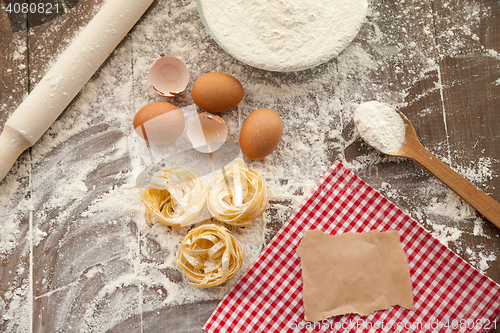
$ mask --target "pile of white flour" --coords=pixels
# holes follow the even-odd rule
[[[354,123],[360,135],[368,144],[382,152],[388,154],[396,153],[402,146],[405,140],[406,127],[402,118],[396,110],[389,105],[375,101],[372,101],[363,103],[357,107],[354,113]]]
[[[366,0],[282,0],[278,1],[258,0],[199,0],[199,6],[204,17],[205,23],[218,42],[230,53],[243,62],[259,68],[281,71],[304,69],[324,62],[336,55],[346,47],[356,36],[366,15],[368,6]]]

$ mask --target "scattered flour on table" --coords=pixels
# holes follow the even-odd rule
[[[496,59],[500,60],[500,53],[492,49],[488,49],[487,51],[486,49],[486,54],[491,57]]]
[[[16,48],[14,51],[12,58],[13,61],[17,61],[24,60],[26,55],[27,47],[25,40],[17,39],[14,40],[14,41]]]
[[[475,236],[482,236],[486,238],[490,238],[489,236],[485,234],[483,229],[483,225],[485,222],[481,219],[479,218],[474,221],[474,225],[473,234]]]
[[[447,246],[449,246],[450,241],[451,242],[455,242],[460,239],[462,235],[462,231],[459,229],[455,227],[449,227],[445,225],[435,224],[432,225],[433,230],[431,231],[432,235],[436,238],[443,244]]]
[[[432,214],[437,215],[444,216],[452,219],[456,221],[468,218],[472,218],[476,216],[476,210],[450,190],[446,190],[446,196],[444,201],[440,198],[433,197],[427,207],[427,211]]]
[[[461,166],[459,165],[455,167],[455,171],[456,171],[463,176],[468,180],[476,184],[486,183],[494,178],[500,177],[499,175],[493,174],[492,169],[493,165],[500,163],[500,160],[494,158],[481,156],[476,160],[471,160],[470,165],[466,166]]]
[[[483,250],[484,250],[484,246],[477,246],[476,249],[467,248],[465,253],[469,256],[468,261],[475,267],[484,274],[486,274],[486,272],[489,267],[489,261],[494,262],[498,259],[495,253],[490,253],[486,255]]]

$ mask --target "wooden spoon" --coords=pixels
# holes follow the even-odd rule
[[[468,181],[428,151],[420,142],[413,126],[409,120],[400,112],[406,126],[405,141],[400,149],[395,153],[387,154],[390,155],[408,158],[417,162],[446,185],[483,215],[487,219],[500,229],[500,204],[482,191],[476,188],[472,183]]]

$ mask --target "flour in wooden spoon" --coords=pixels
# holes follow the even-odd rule
[[[405,140],[406,127],[403,120],[397,111],[389,105],[375,101],[371,101],[362,104],[357,107],[354,113],[354,120],[356,128],[363,139],[370,145],[383,153],[390,154],[396,153],[402,146]]]
[[[282,0],[278,1],[258,0],[199,0],[199,4],[206,23],[217,40],[226,50],[240,60],[255,67],[271,70],[295,70],[308,68],[328,60],[344,49],[356,36],[365,18],[368,6],[366,0]]]

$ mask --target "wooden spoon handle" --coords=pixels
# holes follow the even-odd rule
[[[412,159],[421,165],[446,185],[483,215],[487,219],[500,229],[500,203],[499,203],[482,191],[476,188],[472,183],[468,181],[435,156],[422,146],[420,144],[419,150],[414,150],[410,158]]]

